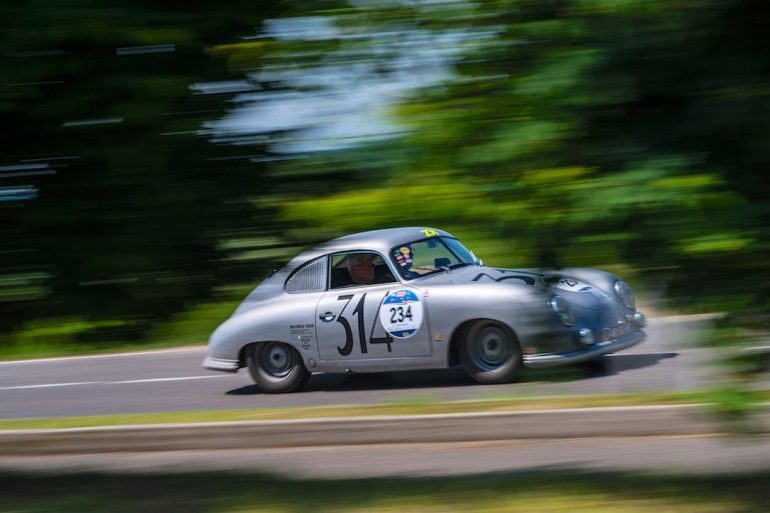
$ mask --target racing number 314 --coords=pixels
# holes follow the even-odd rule
[[[343,316],[345,310],[354,296],[352,293],[348,295],[342,295],[338,297],[338,301],[347,301],[336,321],[342,325],[345,331],[346,339],[343,347],[336,347],[341,356],[347,356],[352,352],[353,346],[353,333],[348,319]],[[364,306],[367,293],[364,293],[351,314],[357,317],[357,324],[361,353],[364,354],[368,353],[366,336],[364,325]],[[373,337],[373,335],[379,313],[379,307],[374,316],[375,320],[370,331],[368,344],[386,344],[388,352],[392,352],[392,346],[393,338],[386,334],[386,337]],[[411,312],[408,308],[407,314],[401,312],[402,318],[411,318]],[[391,308],[391,313],[395,314],[394,308]],[[402,311],[402,306],[397,308]]]

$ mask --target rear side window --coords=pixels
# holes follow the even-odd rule
[[[318,292],[324,291],[326,287],[327,275],[327,264],[326,266],[327,257],[322,257],[303,265],[290,275],[285,284],[285,290],[289,293]]]

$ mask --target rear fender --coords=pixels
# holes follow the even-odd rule
[[[243,366],[243,348],[253,343],[270,341],[285,343],[295,348],[305,361],[317,355],[317,348],[313,318],[315,311],[314,307],[305,309],[304,315],[300,314],[294,297],[287,294],[273,302],[260,304],[258,308],[242,311],[223,322],[210,337],[208,348],[208,355],[213,358],[228,360],[238,360]],[[302,329],[302,338],[298,334],[297,325],[310,326]]]

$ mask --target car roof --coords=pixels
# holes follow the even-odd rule
[[[293,268],[320,256],[334,252],[361,250],[371,250],[387,255],[391,248],[401,244],[405,244],[430,237],[443,236],[454,238],[451,234],[443,230],[421,226],[415,227],[405,227],[382,229],[356,233],[330,240],[300,254],[289,262],[288,267]]]

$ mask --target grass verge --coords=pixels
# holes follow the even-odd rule
[[[274,408],[168,412],[53,418],[17,419],[0,421],[0,429],[52,429],[125,425],[276,420],[349,416],[401,415],[491,412],[501,412],[546,409],[689,404],[713,404],[713,396],[717,391],[707,390],[690,392],[625,394],[609,395],[518,398],[501,398],[469,401],[435,402],[429,397],[416,396],[392,404],[309,407]],[[758,402],[770,402],[770,390],[756,391],[754,400]]]

